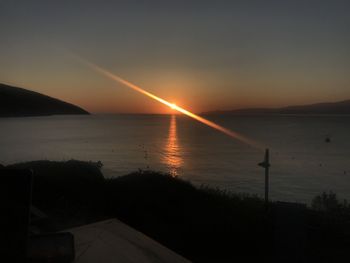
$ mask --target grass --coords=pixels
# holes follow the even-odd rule
[[[270,214],[266,213],[263,200],[255,196],[231,193],[208,187],[196,187],[186,181],[163,173],[148,171],[139,171],[120,177],[105,179],[100,171],[101,163],[73,161],[64,162],[39,161],[17,164],[8,166],[14,168],[29,168],[34,170],[35,174],[33,193],[33,203],[47,213],[53,220],[52,225],[58,230],[112,217],[116,217],[182,255],[195,262],[232,262],[238,260],[267,260],[272,256],[274,223]],[[350,206],[345,202],[340,202],[333,193],[324,193],[314,199],[312,209],[307,209],[307,230],[308,237],[307,258],[316,259],[320,262],[328,262],[328,258],[335,259],[342,257],[349,243]],[[274,210],[274,202],[269,205]]]

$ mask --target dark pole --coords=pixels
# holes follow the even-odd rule
[[[266,207],[268,207],[269,193],[269,169],[270,165],[269,158],[269,149],[266,149],[265,152],[264,161],[258,164],[260,166],[264,168],[265,170],[265,203]]]

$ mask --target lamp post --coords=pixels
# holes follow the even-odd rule
[[[266,149],[265,152],[264,161],[257,164],[265,169],[265,204],[266,208],[268,207],[269,191],[269,169],[270,165],[269,158],[269,149]]]

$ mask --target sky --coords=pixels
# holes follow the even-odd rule
[[[170,109],[140,94],[97,73],[76,58],[81,57],[167,100],[194,112],[252,107],[275,107],[350,99],[350,1],[340,0],[288,0],[194,1],[141,0],[115,1],[72,1],[0,0],[0,83],[9,84],[40,92],[76,104],[91,112],[98,113],[169,113]]]

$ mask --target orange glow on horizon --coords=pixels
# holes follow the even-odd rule
[[[96,65],[81,58],[78,59],[83,62],[96,71],[107,77],[132,89],[153,99],[179,112],[196,120],[225,134],[233,138],[243,142],[255,148],[261,149],[265,148],[261,144],[246,137],[238,133],[217,124],[185,109],[167,101],[153,94],[130,82],[102,68]]]

